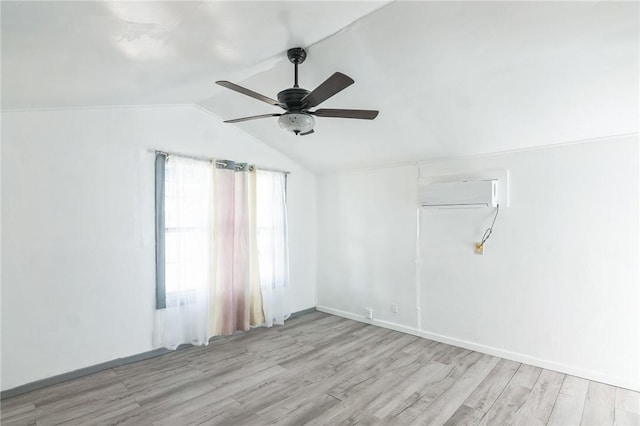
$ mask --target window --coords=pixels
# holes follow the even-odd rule
[[[209,285],[210,276],[212,223],[212,170],[209,162],[174,156],[164,160],[164,176],[162,180],[163,194],[156,194],[164,204],[164,225],[157,226],[162,242],[164,259],[158,259],[157,269],[164,267],[163,276],[163,288],[158,297],[158,308],[169,307],[187,303],[193,303],[198,292]]]
[[[260,280],[263,286],[275,287],[278,281],[284,281],[285,270],[289,267],[284,263],[286,249],[287,231],[286,202],[286,174],[258,170],[257,175],[257,237],[260,273]]]
[[[173,349],[183,343],[206,344],[211,336],[226,335],[255,326],[282,324],[288,316],[285,291],[288,286],[288,266],[286,192],[286,173],[256,170],[252,166],[226,161],[211,162],[172,155],[158,154],[156,158],[156,301],[157,309],[155,335],[156,342]]]

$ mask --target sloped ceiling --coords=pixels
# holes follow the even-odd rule
[[[307,46],[309,58],[300,67],[300,85],[311,90],[337,70],[350,76],[357,82],[321,105],[325,108],[360,108],[381,110],[375,121],[318,118],[314,135],[298,137],[282,132],[274,118],[236,124],[239,128],[317,171],[322,171],[492,152],[639,132],[640,29],[639,2],[368,2],[2,2],[2,109],[155,104],[195,103],[224,119],[281,111],[274,107],[213,85],[214,80],[229,80],[271,97],[293,84],[293,67],[284,56],[288,47]]]

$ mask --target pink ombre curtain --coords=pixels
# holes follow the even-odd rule
[[[216,168],[213,188],[215,203],[213,213],[214,232],[213,241],[213,276],[210,307],[211,311],[209,331],[210,335],[228,335],[238,331],[246,331],[253,325],[259,325],[264,323],[258,266],[256,236],[256,179],[255,170],[250,170],[246,164],[237,165],[227,161],[227,168]]]

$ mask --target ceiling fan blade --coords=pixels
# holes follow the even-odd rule
[[[319,117],[332,117],[341,118],[364,119],[373,120],[379,113],[379,111],[373,110],[345,109],[319,109],[314,112],[310,112],[310,113]]]
[[[279,114],[275,113],[276,114],[267,114],[252,116],[240,118],[229,120],[224,121],[224,123],[234,123],[252,120],[271,117],[281,116],[283,114]]]
[[[303,136],[308,135],[314,133],[314,131],[312,128],[311,130],[307,132],[301,133],[298,135]]]
[[[337,72],[332,75],[315,89],[301,100],[302,108],[305,109],[314,107],[341,91],[350,85],[354,83],[354,80],[342,73]]]
[[[215,83],[221,86],[245,95],[249,96],[253,98],[278,107],[285,108],[282,104],[275,100],[243,87],[235,84],[228,81],[216,81]]]

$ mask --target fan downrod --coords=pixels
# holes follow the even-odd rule
[[[287,55],[289,59],[294,65],[294,88],[299,88],[298,81],[298,65],[304,62],[306,58],[306,52],[302,47],[293,48],[288,50]]]

